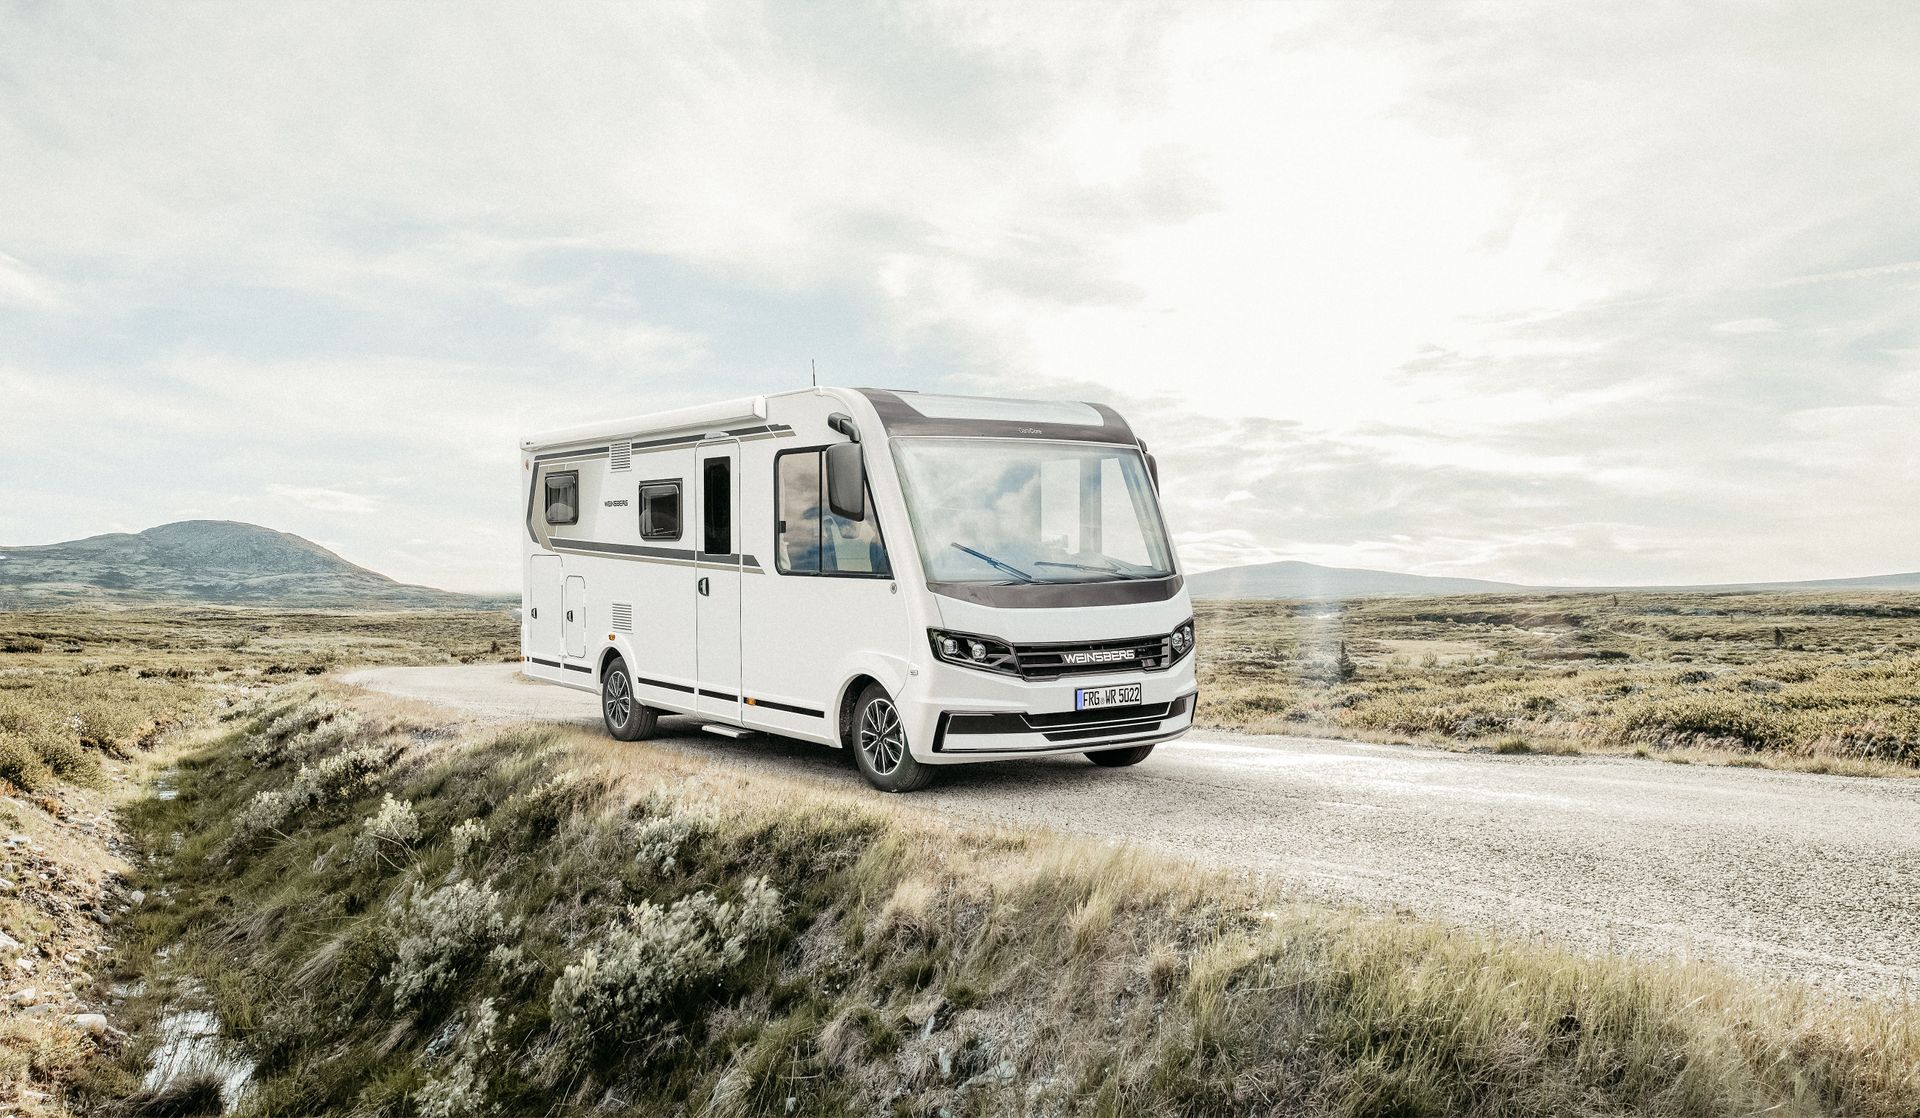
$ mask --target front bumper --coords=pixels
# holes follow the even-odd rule
[[[939,664],[922,670],[923,686],[905,698],[910,750],[919,762],[935,764],[953,764],[1144,745],[1176,739],[1191,727],[1197,696],[1193,656],[1186,656],[1166,671],[1088,674],[1045,681],[1028,681]],[[1140,682],[1143,702],[1136,706],[1075,712],[1075,690]]]

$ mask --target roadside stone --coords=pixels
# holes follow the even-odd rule
[[[8,1000],[16,1006],[24,1007],[36,1005],[40,999],[37,988],[29,986],[17,991],[10,995]]]
[[[144,903],[146,896],[145,892],[137,889],[130,892],[128,899],[131,904],[136,906]]]
[[[110,1028],[106,1018],[103,1014],[95,1013],[81,1013],[73,1015],[69,1018],[69,1023],[84,1033],[95,1036],[106,1036]]]
[[[0,932],[0,951],[18,951],[24,948],[22,944],[4,932]]]
[[[34,973],[36,966],[35,961],[29,957],[25,956],[20,956],[15,961],[15,967],[22,972],[28,974]]]

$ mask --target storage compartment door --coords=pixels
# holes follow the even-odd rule
[[[583,577],[578,575],[565,578],[564,599],[564,628],[566,657],[573,659],[584,659],[587,655],[587,607],[585,581]]]
[[[562,602],[562,562],[558,555],[534,555],[529,561],[525,631],[525,652],[531,658],[557,663],[563,651],[562,620],[564,609]]]

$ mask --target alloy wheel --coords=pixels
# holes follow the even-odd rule
[[[616,671],[607,678],[604,701],[606,713],[609,722],[616,727],[625,727],[631,715],[633,703],[631,689],[624,671]]]
[[[868,703],[863,713],[859,733],[859,746],[873,772],[882,776],[890,774],[900,766],[906,747],[901,720],[893,704],[885,698],[879,698]]]

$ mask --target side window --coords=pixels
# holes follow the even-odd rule
[[[545,520],[550,525],[568,525],[578,523],[578,472],[569,472],[548,475],[545,480]]]
[[[776,458],[776,563],[782,573],[890,577],[891,569],[869,492],[867,517],[861,521],[849,521],[832,513],[825,500],[822,450],[784,452]]]
[[[678,540],[681,534],[681,485],[679,479],[641,483],[639,489],[639,523],[641,538],[649,540]]]
[[[731,460],[722,456],[706,460],[702,467],[702,492],[704,508],[704,538],[702,550],[709,554],[732,554],[731,508],[732,504]]]

